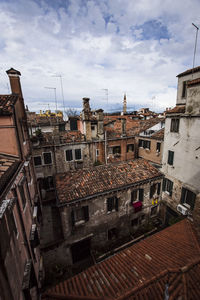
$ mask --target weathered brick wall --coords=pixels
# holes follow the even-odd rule
[[[138,156],[155,163],[161,165],[162,161],[163,142],[164,141],[158,140],[145,138],[141,137],[137,137],[137,142],[138,152]],[[151,141],[151,149],[145,149],[141,147],[139,147],[139,139]],[[156,148],[157,142],[161,143],[161,150],[159,154],[156,150]]]

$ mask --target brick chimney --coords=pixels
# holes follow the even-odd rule
[[[124,115],[127,111],[127,105],[126,94],[124,94],[123,107],[123,113]]]
[[[96,109],[97,120],[98,124],[97,122],[98,126],[97,129],[98,133],[98,137],[101,139],[105,138],[104,137],[104,132],[103,121],[104,119],[103,110],[101,109],[97,110]]]
[[[90,140],[92,139],[91,124],[91,116],[92,114],[89,102],[90,98],[85,98],[87,97],[83,98],[83,102],[82,119],[83,123],[84,133],[86,137],[86,140]]]
[[[121,132],[122,136],[126,136],[126,118],[121,118]]]
[[[13,94],[18,94],[22,100],[23,97],[21,87],[20,79],[21,73],[13,68],[11,68],[5,72],[8,74],[10,82],[11,90]]]

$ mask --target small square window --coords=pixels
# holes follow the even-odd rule
[[[134,150],[134,144],[131,144],[127,145],[127,152],[133,152]]]
[[[172,119],[171,120],[170,132],[179,132],[179,120],[177,117],[176,119],[174,118]]]
[[[41,156],[35,156],[34,159],[34,165],[37,166],[41,166],[42,165],[42,161]]]

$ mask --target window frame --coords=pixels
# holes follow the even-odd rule
[[[185,203],[189,205],[190,205],[190,209],[193,210],[195,206],[196,194],[192,191],[187,188],[183,187],[182,186],[181,193],[181,197],[180,202],[181,204],[185,204]]]
[[[170,132],[173,132],[178,133],[179,131],[180,119],[178,118],[172,118],[171,121],[170,128]]]
[[[33,162],[35,167],[39,167],[42,166],[42,156],[40,155],[35,156],[37,155],[33,156]],[[35,162],[35,158],[39,158],[38,157],[40,158],[41,164],[37,164],[36,166]]]
[[[156,152],[159,153],[161,152],[161,142],[157,142],[156,145]]]
[[[49,152],[43,152],[42,155],[43,161],[43,165],[52,165],[53,161],[52,160],[52,151],[47,151]],[[45,158],[44,154],[50,154],[51,159],[51,163],[45,163]]]
[[[113,197],[108,197],[106,202],[107,206],[107,213],[109,213],[113,212],[118,211],[119,203],[118,204],[119,200],[116,196],[111,196]],[[110,205],[109,202],[109,201],[111,201]]]
[[[66,149],[65,152],[65,158],[66,162],[74,161],[73,160],[73,153],[72,149]],[[71,152],[71,156],[70,154],[71,159],[69,161],[67,158],[67,152],[71,151],[69,152]]]
[[[127,147],[126,152],[129,153],[133,153],[134,151],[134,144],[127,144]],[[131,149],[131,150],[130,151],[130,149]]]
[[[171,179],[165,178],[163,180],[163,184],[162,189],[164,192],[168,192],[167,193],[171,198],[173,191],[173,181],[169,180]]]

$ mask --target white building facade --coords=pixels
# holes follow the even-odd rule
[[[167,206],[167,210],[176,212],[180,215],[188,215],[193,218],[195,222],[200,223],[200,151],[200,67],[192,69],[178,75],[178,86],[176,107],[166,112],[164,143],[162,170],[165,175],[165,178],[163,184],[163,200]]]

